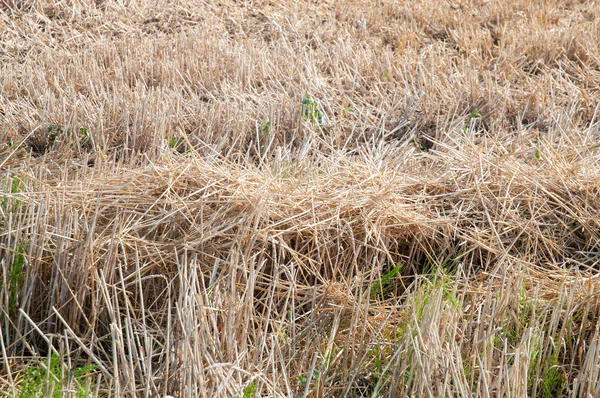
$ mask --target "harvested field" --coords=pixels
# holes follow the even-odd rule
[[[0,0],[0,395],[14,397],[567,397],[600,397],[600,3],[588,1],[477,0],[339,1]]]

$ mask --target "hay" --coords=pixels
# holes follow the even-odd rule
[[[599,193],[598,101],[598,6],[592,3],[511,1],[506,3],[433,2],[365,4],[351,1],[306,3],[164,2],[12,2],[0,6],[1,78],[0,156],[2,187],[0,214],[2,390],[33,394],[43,378],[47,394],[67,389],[93,396],[528,396],[597,396]]]

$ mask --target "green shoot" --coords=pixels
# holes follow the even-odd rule
[[[308,120],[313,124],[319,126],[323,125],[324,116],[322,111],[319,108],[316,102],[312,98],[309,94],[307,94],[302,101],[302,113],[304,118]]]

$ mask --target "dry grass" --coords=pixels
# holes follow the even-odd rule
[[[600,396],[600,179],[600,4],[581,1],[312,1],[86,1],[0,0],[0,177],[2,184],[0,215],[0,391],[7,396],[283,397],[306,396],[591,397]]]

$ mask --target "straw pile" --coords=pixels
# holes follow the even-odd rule
[[[14,395],[242,397],[265,396],[596,396],[600,394],[599,351],[600,156],[598,110],[600,99],[600,6],[590,2],[556,1],[367,3],[351,1],[241,3],[227,0],[218,2],[177,1],[87,2],[4,1],[0,6],[0,170],[3,188],[0,206],[1,338],[0,389]]]

